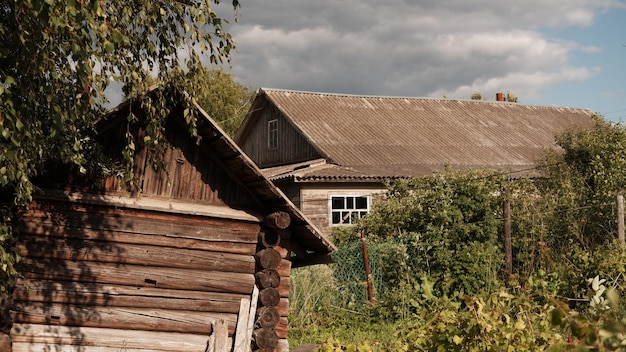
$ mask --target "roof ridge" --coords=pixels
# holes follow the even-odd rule
[[[515,106],[531,107],[555,109],[585,110],[594,113],[591,109],[587,108],[551,105],[529,104],[513,102],[503,101],[465,99],[443,98],[428,97],[404,96],[367,95],[361,94],[334,93],[330,92],[307,91],[288,89],[262,87],[258,90],[267,93],[275,92],[278,93],[287,93],[307,95],[327,96],[332,97],[361,98],[369,98],[391,100],[413,100],[430,101],[453,102],[465,103],[488,104],[493,104]]]

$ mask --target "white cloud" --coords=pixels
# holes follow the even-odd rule
[[[383,2],[370,0],[320,0],[316,1],[270,0],[262,2],[243,2],[240,12],[240,23],[230,28],[239,48],[233,57],[233,72],[238,80],[252,86],[359,94],[418,96],[442,96],[468,98],[474,90],[489,94],[508,89],[521,97],[534,97],[555,84],[588,79],[599,72],[598,68],[572,65],[571,57],[574,52],[598,53],[601,49],[547,37],[542,32],[542,28],[584,27],[591,25],[598,14],[613,7],[623,6],[622,2],[613,0],[533,0],[512,2],[479,0],[425,0],[417,2],[409,0],[391,0]]]

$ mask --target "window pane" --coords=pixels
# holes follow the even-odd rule
[[[332,197],[332,209],[334,210],[339,209],[337,210],[345,209],[344,202],[344,198],[342,197]]]
[[[346,197],[346,209],[354,209],[354,197]]]
[[[351,215],[350,219],[350,223],[352,224],[356,223],[359,218],[359,213],[357,212],[352,212]]]
[[[341,224],[350,224],[350,212],[341,212],[342,218]]]
[[[270,149],[277,148],[278,146],[278,120],[272,120],[268,122],[268,146]]]
[[[356,205],[355,209],[367,209],[367,197],[356,197]]]
[[[364,218],[362,217],[366,216],[367,212],[360,212],[359,215],[360,213],[360,218]]]
[[[341,222],[341,216],[340,212],[332,212],[332,224],[340,224]]]

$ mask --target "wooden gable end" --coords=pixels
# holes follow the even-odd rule
[[[259,96],[251,110],[252,117],[249,121],[253,124],[245,127],[247,134],[239,142],[240,148],[261,168],[265,168],[274,166],[295,163],[320,158],[320,154],[307,139],[285,116],[271,101],[267,101],[265,97]],[[271,138],[275,138],[276,145],[271,145]],[[276,133],[275,137],[270,134]],[[270,132],[273,128],[275,132]]]
[[[222,136],[213,132],[204,131],[206,135],[199,143],[190,133],[182,118],[174,110],[168,118],[165,127],[164,136],[167,142],[163,156],[155,156],[155,152],[149,149],[144,143],[145,127],[140,124],[128,124],[125,111],[119,112],[104,123],[104,127],[98,132],[97,140],[107,155],[120,165],[122,164],[122,146],[126,143],[127,132],[132,135],[135,148],[133,166],[134,180],[130,183],[124,184],[119,176],[114,174],[104,179],[95,180],[83,177],[64,166],[53,167],[50,173],[38,184],[49,189],[72,189],[82,192],[143,198],[148,197],[223,206],[238,209],[259,209],[260,203],[251,193],[248,187],[242,183],[241,176],[233,174],[231,165],[226,165],[229,161],[228,150],[219,149]],[[236,163],[239,156],[232,154],[232,161]],[[161,164],[155,164],[154,158],[163,160]],[[198,129],[202,128],[202,124],[199,120]]]

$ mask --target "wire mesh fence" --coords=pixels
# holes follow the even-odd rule
[[[336,265],[333,275],[338,286],[339,292],[343,299],[355,302],[368,300],[367,285],[367,279],[361,239],[352,241],[343,242],[338,245],[338,250],[332,255]],[[383,279],[384,275],[382,263],[382,258],[383,248],[388,245],[383,243],[367,241],[367,251],[370,270],[370,278],[373,288],[374,298],[379,292],[383,292],[385,288]]]

